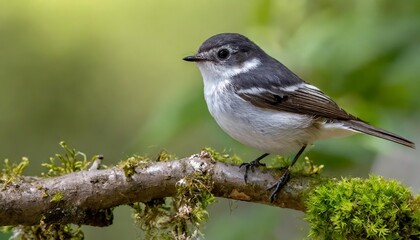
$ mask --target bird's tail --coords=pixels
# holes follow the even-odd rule
[[[373,136],[377,137],[397,143],[414,149],[415,147],[415,143],[402,137],[398,135],[382,129],[374,127],[362,121],[356,120],[349,120],[344,123],[345,126],[354,131],[364,133]]]

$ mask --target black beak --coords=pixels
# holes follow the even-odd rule
[[[190,62],[194,62],[205,61],[206,59],[198,55],[193,55],[195,56],[188,56],[183,58],[183,60]]]

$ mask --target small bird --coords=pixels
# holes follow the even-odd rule
[[[184,61],[196,62],[201,73],[204,83],[204,94],[208,109],[220,127],[233,138],[245,145],[258,149],[264,154],[249,163],[244,163],[239,167],[245,167],[244,179],[247,183],[248,170],[260,166],[265,166],[260,161],[270,154],[278,154],[282,155],[297,152],[291,163],[276,183],[267,190],[272,190],[270,197],[271,203],[275,200],[278,193],[290,178],[290,169],[296,162],[307,146],[319,140],[335,137],[349,136],[354,133],[362,133],[392,141],[411,148],[416,148],[414,143],[398,135],[370,125],[366,122],[348,113],[339,106],[319,89],[303,80],[281,63],[264,52],[260,47],[243,35],[235,33],[223,33],[210,37],[200,47],[197,54],[183,58]]]

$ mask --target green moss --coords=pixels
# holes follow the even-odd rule
[[[289,159],[282,156],[276,155],[275,156],[271,158],[269,157],[266,158],[268,159],[264,159],[266,163],[268,169],[269,168],[285,168],[289,166],[290,164],[290,163]],[[293,169],[296,169],[296,166],[300,164],[298,161]]]
[[[175,154],[169,154],[169,153],[165,151],[161,151],[156,159],[156,162],[164,162],[172,160],[176,160],[177,158]]]
[[[13,239],[83,239],[84,237],[81,227],[70,224],[63,225],[59,224],[47,224],[42,220],[39,225],[31,226],[11,226],[0,228],[0,231],[4,231],[8,232],[13,231]],[[41,164],[48,169],[48,173],[41,173],[45,177],[50,177],[63,175],[69,173],[88,169],[89,165],[102,156],[96,155],[89,161],[84,153],[75,150],[67,146],[65,142],[60,142],[60,146],[64,149],[64,154],[57,154],[53,157],[50,158],[49,163]],[[28,165],[29,161],[25,156],[20,163],[10,163],[8,159],[4,160],[0,174],[0,183],[4,183],[4,187],[7,187],[9,183],[20,180],[21,174]],[[42,197],[49,197],[52,193],[51,202],[60,202],[64,196],[62,192],[50,193],[49,195],[40,183],[35,187],[42,192]],[[112,219],[112,208],[99,210],[106,213],[107,219]],[[60,209],[60,215],[64,214]],[[46,214],[43,219],[47,218]]]
[[[308,175],[319,174],[321,173],[324,167],[324,165],[318,165],[314,164],[312,160],[307,157],[305,157],[304,160],[305,160],[303,164],[302,172]]]
[[[343,179],[340,181],[329,181],[315,188],[309,195],[306,202],[307,210],[306,218],[311,224],[310,237],[316,239],[411,239],[418,238],[420,233],[420,202],[419,197],[413,197],[409,189],[396,181],[392,180],[385,180],[381,177],[372,175],[365,180],[359,178],[347,179]]]
[[[129,158],[125,160],[121,161],[117,164],[117,167],[123,170],[126,177],[130,177],[137,172],[136,171],[135,169],[138,167],[145,167],[149,165],[150,161],[147,157],[145,157],[136,155],[134,156]]]
[[[66,225],[54,224],[46,224],[41,221],[40,225],[32,226],[20,226],[13,228],[13,239],[17,240],[32,239],[47,239],[68,240],[66,239],[79,240],[84,239],[84,235],[82,231],[80,226],[71,225],[71,224]]]
[[[303,158],[305,159],[299,159],[291,169],[292,173],[295,173],[303,175],[310,175],[317,174],[321,173],[321,172],[324,167],[324,165],[318,165],[314,164],[312,160],[307,157]],[[275,156],[268,162],[267,167],[270,168],[285,168],[289,166],[290,164],[290,159],[286,158],[282,156]]]
[[[0,233],[4,233],[6,234],[10,233],[13,229],[13,226],[0,226]]]
[[[3,188],[6,188],[8,184],[15,181],[19,179],[25,168],[29,165],[29,161],[27,157],[23,157],[20,163],[10,163],[8,159],[5,159],[2,165],[2,169],[0,173],[0,183],[4,183]]]
[[[190,176],[186,176],[178,182],[176,186],[177,190],[176,196],[172,198],[156,199],[146,203],[138,203],[131,205],[135,210],[134,217],[136,221],[145,232],[145,239],[195,239],[201,235],[200,229],[202,225],[208,217],[207,206],[215,201],[215,197],[211,194],[212,186],[212,180],[206,171],[199,171]]]
[[[60,202],[63,198],[64,196],[62,192],[58,192],[54,194],[51,199],[50,202]]]
[[[220,153],[211,148],[207,147],[202,150],[203,151],[208,152],[215,161],[221,162],[238,165],[244,162],[243,161],[239,156],[235,155],[237,154],[230,155],[228,151],[224,150]]]
[[[104,209],[100,209],[99,212],[105,215],[105,219],[110,222],[112,222],[114,217],[113,214],[113,210],[115,209],[113,206],[112,208]]]
[[[64,141],[60,142],[60,146],[64,149],[65,153],[63,154],[56,154],[48,160],[51,162],[40,164],[48,169],[48,173],[42,173],[43,176],[47,177],[51,177],[58,176],[66,174],[83,170],[86,170],[91,161],[88,161],[85,154],[69,147],[67,145]]]
[[[20,176],[25,168],[29,165],[29,159],[25,157],[22,157],[21,163],[15,164],[16,163],[10,164],[7,158],[6,160],[5,158],[2,172],[4,174],[19,176]]]
[[[73,172],[88,170],[89,166],[101,155],[94,155],[89,161],[84,153],[71,148],[63,141],[59,143],[64,152],[63,154],[57,154],[49,159],[49,163],[40,164],[47,168],[48,172],[41,174],[45,177],[50,177],[59,176]],[[71,224],[47,224],[41,221],[39,225],[24,227],[15,227],[13,231],[19,233],[17,239],[72,239],[76,240],[85,238],[80,226],[75,226]],[[48,197],[52,195],[50,202],[61,202],[64,196],[63,192],[52,193],[48,194],[46,189],[39,185],[35,188],[42,190],[42,197]],[[110,208],[109,210],[112,215],[112,211]],[[44,219],[48,218],[45,214]],[[104,209],[106,212],[108,209]]]
[[[177,159],[175,155],[174,154],[170,154],[165,151],[161,151],[155,160],[149,158],[145,156],[135,155],[125,160],[120,161],[117,165],[117,167],[123,170],[126,177],[130,177],[134,174],[136,173],[136,168],[139,167],[147,167],[152,161],[159,162],[163,162]]]

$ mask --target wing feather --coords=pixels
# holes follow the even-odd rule
[[[273,88],[269,90],[260,88],[244,89],[237,90],[236,93],[243,99],[258,107],[274,110],[305,114],[320,117],[322,117],[333,120],[361,120],[354,116],[348,113],[337,105],[334,101],[317,88],[306,83],[302,83],[297,85],[284,88]]]

